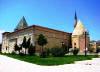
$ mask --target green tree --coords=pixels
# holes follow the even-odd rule
[[[26,43],[27,49],[29,49],[31,45],[31,41],[30,43],[31,38],[29,38]]]
[[[40,34],[37,40],[39,46],[40,44],[41,48],[41,54],[43,51],[43,46],[47,44],[47,40],[43,34]]]
[[[19,51],[20,54],[20,47],[16,44],[18,43],[15,43],[14,48],[15,51]]]
[[[22,44],[22,47],[25,48],[25,55],[26,53],[27,45],[26,36],[24,36]]]

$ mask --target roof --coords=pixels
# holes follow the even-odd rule
[[[58,30],[45,27],[36,25],[31,25],[33,26],[29,26],[25,28],[17,30],[13,32],[10,32],[9,35],[15,33],[17,33],[24,30],[25,32],[26,29],[33,28],[34,30],[35,27],[40,28],[44,28],[45,29],[54,31],[63,33],[67,34],[71,34],[69,35],[73,34],[71,33]]]
[[[36,25],[28,26],[28,25],[24,17],[24,15],[21,20],[19,22],[14,31],[15,32],[9,32],[8,35],[22,31],[28,29],[33,28],[34,30],[34,27],[40,28],[48,30],[57,31],[55,32],[60,32],[68,34],[73,34],[71,33],[70,33],[62,31],[49,28]],[[7,32],[3,33],[3,35],[8,33],[5,33]]]
[[[15,29],[16,30],[18,30],[28,27],[28,25],[26,21],[24,15],[21,20],[19,22]]]
[[[72,35],[82,35],[86,30],[82,22],[79,20],[76,25],[76,27],[75,27],[73,32]]]

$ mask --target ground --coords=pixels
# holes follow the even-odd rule
[[[79,61],[74,64],[68,64],[56,66],[42,66],[34,64],[29,63],[22,61],[7,57],[8,56],[0,55],[0,72],[100,72],[100,58],[94,58],[93,60],[81,61],[82,62]]]

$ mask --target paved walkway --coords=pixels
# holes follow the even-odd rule
[[[81,61],[75,62],[75,64],[68,64],[56,66],[42,66],[34,64],[29,63],[22,61],[17,60],[12,58],[10,58],[6,56],[0,55],[0,72],[100,72],[100,58],[96,58],[92,60],[83,61],[79,62]]]

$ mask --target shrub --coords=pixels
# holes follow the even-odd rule
[[[46,50],[42,50],[44,51],[40,53],[40,57],[43,58],[45,58],[49,56],[50,54],[50,49],[48,48],[44,49]]]
[[[92,53],[93,53],[95,49],[93,48],[89,48],[89,52]]]
[[[52,56],[57,57],[61,57],[65,55],[64,49],[63,48],[55,47],[56,48],[52,48],[51,51]]]
[[[40,57],[42,58],[46,58],[47,56],[46,51],[44,51],[40,53]]]
[[[96,48],[96,53],[99,53],[100,52],[100,48]]]
[[[15,51],[11,51],[13,52],[10,54],[15,55],[16,54]]]
[[[20,56],[24,56],[25,54],[21,52],[19,54]]]
[[[23,50],[20,50],[22,51],[18,54],[21,56],[24,56],[25,55]]]
[[[20,51],[20,48],[17,44],[17,42],[14,46],[14,50],[16,51]]]
[[[74,48],[73,53],[73,55],[77,55],[79,51],[79,49],[78,48]]]
[[[51,49],[47,48],[44,50],[46,51],[46,55],[49,56],[50,54],[50,50]]]
[[[69,53],[69,47],[65,45],[63,45],[62,48],[63,48],[65,53]]]
[[[34,46],[31,44],[28,50],[29,55],[35,55],[35,46]]]

